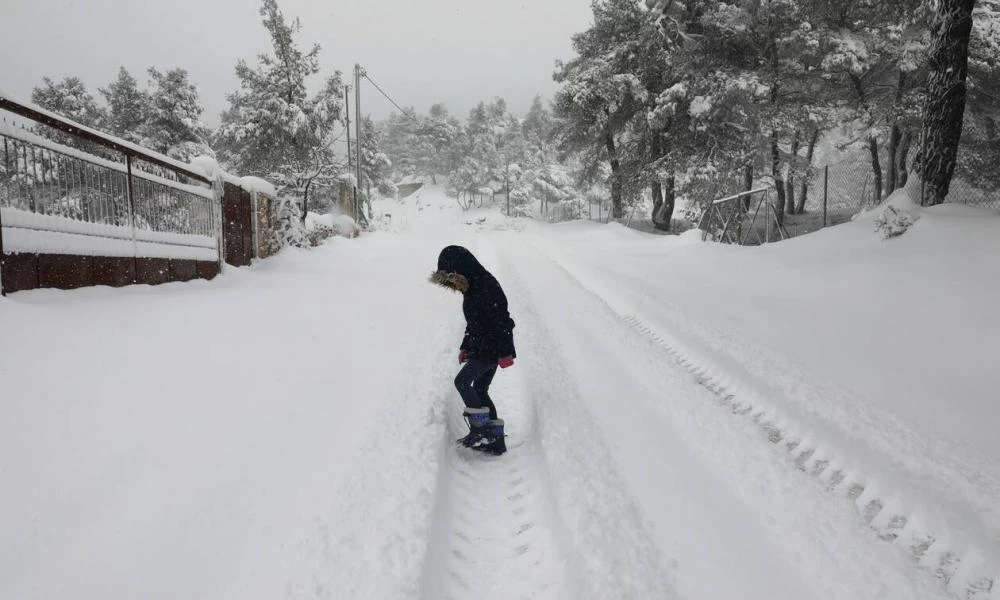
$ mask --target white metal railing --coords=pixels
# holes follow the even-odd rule
[[[31,107],[0,96],[0,109],[23,108],[14,114],[46,119],[30,126],[16,123],[13,117],[0,112],[0,231],[3,251],[120,256],[138,256],[219,261],[221,218],[209,179],[174,160],[88,129],[85,136],[72,128],[73,123]]]

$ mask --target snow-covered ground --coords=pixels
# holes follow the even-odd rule
[[[433,186],[400,202],[379,203],[381,231],[352,240],[338,238],[313,251],[288,251],[248,269],[227,269],[218,280],[119,290],[33,291],[0,300],[0,483],[0,598],[818,598],[1000,598],[1000,512],[999,375],[995,367],[1000,335],[1000,216],[949,207],[930,210],[901,238],[886,241],[873,232],[873,217],[765,248],[741,249],[587,223],[548,226],[504,217],[493,208],[463,212]],[[498,459],[474,456],[453,446],[463,427],[452,382],[462,325],[459,297],[426,283],[440,248],[465,243],[497,276],[509,296],[520,360],[497,377],[493,394],[508,425],[510,453]]]

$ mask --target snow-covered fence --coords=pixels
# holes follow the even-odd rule
[[[221,219],[210,179],[188,165],[80,125],[59,116],[0,94],[0,131],[0,291],[7,292],[44,287],[69,288],[103,284],[158,283],[202,277],[211,279],[219,272]]]

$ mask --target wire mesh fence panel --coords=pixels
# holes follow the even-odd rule
[[[761,187],[715,200],[709,204],[699,220],[698,226],[705,238],[729,244],[742,245],[758,245],[787,238],[789,234],[778,215],[769,187]]]

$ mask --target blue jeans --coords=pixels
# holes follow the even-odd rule
[[[488,408],[490,412],[490,419],[498,419],[496,408],[487,392],[499,365],[495,362],[488,362],[475,359],[470,359],[461,369],[455,379],[455,385],[465,404],[469,408]]]

